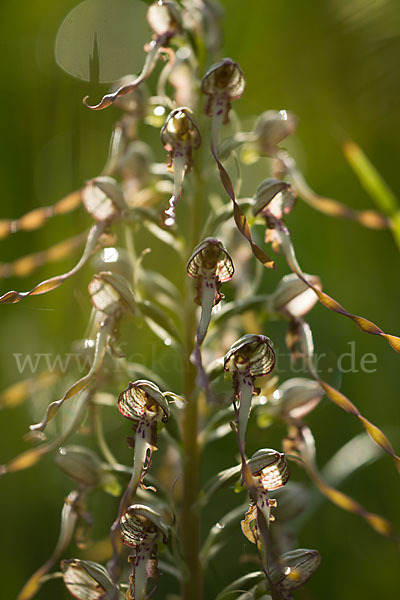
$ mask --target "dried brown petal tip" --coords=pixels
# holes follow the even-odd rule
[[[82,446],[75,445],[59,448],[59,453],[55,456],[55,461],[64,473],[74,481],[85,487],[92,488],[99,486],[101,482],[103,473],[101,462],[97,455],[91,450]]]
[[[131,420],[141,420],[147,415],[153,419],[160,420],[164,422],[168,420],[170,412],[168,402],[165,396],[155,384],[149,381],[143,380],[138,380],[135,382],[130,382],[127,388],[120,395],[118,401],[118,408],[123,416]]]
[[[254,199],[253,214],[257,215],[261,213],[264,216],[272,215],[276,219],[280,220],[293,209],[296,201],[296,193],[293,187],[288,183],[281,180],[271,178],[267,178],[261,183],[257,189],[256,194]]]
[[[126,206],[122,190],[117,182],[111,177],[104,176],[98,177],[87,182],[83,190],[82,197],[83,203],[88,213],[97,221],[110,221],[121,215],[125,211]]]
[[[111,316],[118,316],[125,311],[135,312],[135,301],[133,293],[126,279],[119,274],[108,271],[99,273],[94,276],[89,284],[89,292],[92,303],[97,310]]]
[[[255,124],[254,130],[258,151],[263,156],[273,156],[276,152],[278,144],[296,130],[297,122],[297,117],[292,113],[285,110],[278,111],[274,110],[270,110],[261,114]]]

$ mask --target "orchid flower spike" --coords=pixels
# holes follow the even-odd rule
[[[187,271],[189,276],[196,279],[196,287],[197,295],[194,301],[202,307],[202,311],[200,321],[197,332],[197,341],[199,345],[203,342],[210,322],[213,307],[219,303],[224,296],[220,291],[221,284],[231,279],[234,273],[234,266],[231,258],[221,242],[215,238],[209,237],[196,246],[187,264]]]
[[[154,383],[144,380],[138,380],[134,383],[130,382],[128,386],[120,395],[118,401],[118,408],[122,415],[128,419],[134,421],[134,462],[132,476],[125,495],[128,500],[135,493],[138,486],[142,484],[143,478],[150,466],[153,451],[157,449],[157,421],[167,422],[170,414],[168,402],[165,396]]]
[[[151,579],[155,581],[156,585],[158,580],[157,557],[158,545],[163,542],[166,543],[168,539],[168,527],[159,513],[147,506],[139,504],[135,504],[130,506],[122,516],[120,522],[122,542],[126,545],[135,548],[135,555],[128,557],[133,567],[133,572],[130,578],[130,585],[127,594],[127,600],[144,600],[151,596],[147,594],[148,580]]]
[[[201,142],[201,138],[199,130],[193,118],[193,114],[190,108],[184,107],[180,107],[172,111],[168,116],[161,130],[161,140],[164,146],[169,153],[170,159],[169,167],[173,174],[173,194],[169,202],[169,209],[165,211],[165,225],[172,226],[175,222],[175,216],[176,206],[179,201],[182,194],[182,189],[184,176],[190,169],[192,165],[192,151],[200,146]]]
[[[234,343],[224,358],[224,371],[231,371],[234,390],[234,401],[237,418],[239,437],[239,441],[243,450],[245,445],[245,437],[249,415],[251,407],[251,402],[253,394],[257,394],[258,390],[254,386],[254,380],[259,377],[269,374],[273,369],[275,365],[276,357],[272,342],[269,338],[263,335],[247,334]],[[236,400],[239,400],[239,409],[236,408]]]
[[[148,53],[140,75],[125,82],[116,90],[105,95],[97,105],[88,105],[88,95],[83,100],[84,105],[94,110],[101,110],[113,104],[116,100],[133,92],[143,81],[149,77],[155,65],[160,52],[162,48],[168,46],[171,39],[181,31],[181,21],[179,9],[173,0],[159,0],[149,6],[147,13],[147,20],[154,33],[152,41],[147,45],[146,49]]]

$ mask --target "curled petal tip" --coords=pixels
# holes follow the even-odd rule
[[[92,110],[101,110],[106,108],[112,104],[112,101],[106,96],[104,96],[100,102],[96,105],[89,105],[88,100],[89,96],[85,96],[83,100],[83,104],[88,108]]]

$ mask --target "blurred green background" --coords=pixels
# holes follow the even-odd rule
[[[373,207],[342,154],[341,144],[348,136],[357,141],[395,192],[399,194],[398,169],[400,118],[400,7],[397,0],[291,0],[249,2],[224,0],[224,55],[238,60],[247,78],[247,91],[234,108],[245,121],[267,109],[289,109],[299,116],[299,128],[289,146],[311,185],[320,192],[343,201],[355,208]],[[146,6],[138,0],[88,1],[71,13],[79,3],[69,0],[35,0],[22,4],[5,0],[0,4],[0,44],[2,49],[0,174],[1,188],[1,217],[15,218],[36,206],[49,205],[100,172],[107,155],[109,135],[118,113],[112,109],[99,113],[88,111],[81,103],[85,94],[97,99],[107,86],[86,82],[93,30],[98,30],[102,80],[109,81],[140,68],[148,29],[142,25]],[[364,229],[353,223],[330,219],[299,203],[289,222],[300,263],[307,272],[320,274],[325,289],[350,310],[377,322],[386,331],[399,334],[400,255],[389,233]],[[300,533],[300,547],[317,548],[323,556],[321,567],[298,598],[361,598],[365,600],[392,597],[398,587],[398,555],[393,543],[377,535],[360,519],[324,502]],[[14,599],[27,578],[50,554],[58,534],[59,512],[70,485],[48,458],[33,469],[1,478],[1,597]],[[18,305],[1,307],[1,389],[19,379],[14,353],[68,352],[72,341],[83,336],[89,312],[86,288],[92,269],[88,268],[51,294],[27,300]],[[310,317],[317,351],[334,357],[349,350],[348,343],[354,340],[357,360],[368,351],[377,354],[376,373],[343,374],[342,389],[366,416],[388,433],[399,452],[399,358],[383,340],[362,334],[351,322],[317,305]],[[386,456],[348,480],[342,489],[357,498],[368,510],[385,515],[400,529],[398,480],[392,461]],[[359,422],[325,401],[308,419],[316,437],[319,465],[323,465],[343,444],[361,431]],[[1,263],[43,248],[87,228],[88,218],[82,212],[56,219],[37,232],[17,234],[1,243]],[[26,406],[0,414],[1,464],[27,447],[21,438],[42,408],[33,414]],[[249,546],[239,532],[227,553],[218,556],[208,579],[207,598],[213,598],[217,589],[238,575],[237,559]],[[205,457],[205,473],[232,465],[236,454],[232,439],[211,446]],[[46,268],[25,280],[1,281],[1,291],[30,288],[40,279],[70,268],[78,254],[68,260]],[[211,525],[238,501],[231,493],[219,496],[205,519]],[[38,593],[38,599],[69,597],[58,582],[51,582]],[[98,506],[106,528],[116,507],[115,500],[104,498]],[[250,170],[244,192],[252,194],[263,175],[258,168]],[[280,272],[263,276],[264,291],[269,292],[287,269],[279,262]],[[116,450],[122,460],[129,461],[124,429]],[[274,446],[267,433],[258,431],[254,446]],[[160,268],[166,274],[174,272],[172,252]],[[283,345],[283,329],[275,324],[269,333]],[[80,79],[65,72],[55,62],[55,42],[58,30],[57,59]],[[164,160],[164,152],[153,131],[158,160]],[[251,567],[241,564],[241,573]],[[152,242],[143,238],[142,247]],[[295,467],[294,476],[302,477]]]

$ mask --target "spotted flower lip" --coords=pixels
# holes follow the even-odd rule
[[[153,383],[146,380],[139,380],[129,383],[127,387],[120,395],[118,401],[118,408],[123,416],[131,420],[140,420],[147,414],[152,414],[156,420],[160,420],[164,422],[168,420],[170,413],[169,405],[164,395],[158,387]]]
[[[290,473],[289,467],[284,454],[276,450],[267,448],[264,448],[257,451],[248,461],[248,465],[252,474],[259,477],[263,489],[271,491],[272,490],[276,490],[284,486],[289,479]]]
[[[122,516],[120,521],[121,525],[121,534],[123,543],[132,547],[137,547],[145,541],[147,536],[151,536],[154,541],[161,540],[167,541],[169,535],[168,531],[168,527],[164,520],[159,513],[147,505],[139,504],[132,504],[125,512]]]
[[[253,378],[266,375],[272,371],[275,365],[276,357],[272,342],[267,336],[256,334],[246,334],[231,346],[224,358],[224,370],[228,371],[232,370],[245,371]]]
[[[192,254],[187,263],[187,272],[190,277],[198,279],[205,277],[213,277],[219,283],[223,283],[228,281],[234,276],[234,268],[233,261],[223,245],[218,239],[211,237],[207,237],[195,247]],[[214,305],[218,303],[223,296],[218,293],[215,298]],[[195,302],[200,303],[198,298]]]
[[[123,543],[128,546],[135,548],[135,553],[129,557],[128,561],[132,564],[133,570],[130,581],[127,597],[137,600],[146,600],[153,594],[147,595],[148,580],[151,579],[157,582],[159,576],[157,566],[157,556],[158,544],[161,542],[167,543],[169,535],[168,527],[161,515],[156,511],[148,506],[140,504],[132,504],[122,515],[120,521],[121,538]]]
[[[205,111],[208,116],[213,116],[212,104],[212,100],[217,97],[225,98],[228,102],[226,106],[221,108],[224,112],[224,122],[227,122],[230,105],[231,101],[239,99],[243,93],[246,83],[244,76],[238,63],[229,58],[224,58],[210,68],[204,76],[202,81],[201,88],[203,93],[209,96],[209,101],[206,107]]]

